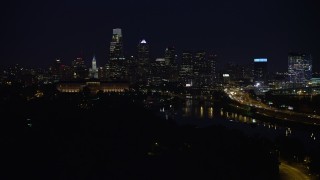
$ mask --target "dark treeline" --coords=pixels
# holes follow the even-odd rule
[[[93,97],[86,94],[66,95],[51,91],[45,91],[45,95],[41,98],[27,100],[20,95],[18,91],[2,87],[1,92],[1,132],[2,162],[5,168],[0,179],[15,179],[19,177],[39,179],[210,179],[275,179],[278,175],[278,157],[273,143],[260,137],[250,138],[238,131],[227,129],[221,126],[215,126],[204,128],[199,128],[192,126],[177,126],[173,121],[160,119],[149,111],[143,108],[143,97],[128,95],[115,95],[99,94]]]

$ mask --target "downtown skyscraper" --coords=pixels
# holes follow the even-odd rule
[[[253,63],[254,69],[253,68],[254,72],[254,81],[257,83],[266,83],[267,79],[268,72],[267,65],[268,61],[267,58],[256,58]]]
[[[111,61],[116,60],[124,60],[123,44],[122,37],[122,30],[119,28],[115,28],[117,29],[113,29],[112,40],[111,38],[110,47],[110,51],[109,56]]]
[[[149,44],[145,41],[147,40],[143,39],[138,43],[137,49],[137,53],[138,67],[137,72],[138,70],[138,79],[141,83],[142,82],[146,83],[147,80],[149,75],[150,75],[150,63],[149,48]]]
[[[174,47],[167,47],[165,50],[165,56],[164,54],[165,60],[166,65],[173,65],[177,63],[177,58],[176,51]]]
[[[127,75],[126,67],[126,63],[124,55],[123,46],[123,41],[122,30],[119,28],[115,28],[117,29],[113,29],[113,31],[112,38],[110,43],[109,60],[107,63],[106,68],[106,76],[108,80],[116,81],[121,80],[125,80]]]
[[[311,55],[306,54],[302,53],[290,53],[288,57],[288,66],[289,82],[293,84],[295,86],[304,86],[312,77],[312,59]]]
[[[194,71],[193,62],[193,53],[190,51],[184,51],[182,54],[182,62],[180,66],[179,75],[179,80],[182,85],[187,87],[191,87],[193,84],[193,80],[194,76],[193,71]]]
[[[165,63],[167,67],[168,71],[166,72],[168,76],[167,78],[170,82],[174,82],[178,81],[179,76],[178,65],[177,59],[178,57],[176,53],[176,51],[175,47],[171,46],[172,47],[167,47],[165,50],[164,56],[165,60]]]

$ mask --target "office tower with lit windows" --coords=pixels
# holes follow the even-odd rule
[[[209,69],[207,69],[210,79],[210,83],[208,84],[213,85],[218,81],[216,68],[217,60],[217,55],[215,54],[209,54],[208,57],[207,64],[208,62],[207,68]]]
[[[207,65],[208,65],[206,60],[206,52],[202,51],[199,51],[195,53],[193,61],[193,71],[194,79],[193,84],[199,87],[201,87],[206,83],[207,77],[206,75],[208,74],[207,71],[208,70]]]
[[[267,58],[257,58],[255,59],[254,60],[253,66],[254,70],[254,80],[255,82],[266,83],[267,79],[268,72],[267,69],[267,62],[268,62]]]
[[[176,60],[177,62],[176,57],[177,59],[175,48],[173,47],[167,47],[165,50],[165,54],[164,58],[165,56],[165,61],[166,65],[172,65],[177,63]]]
[[[123,48],[123,39],[122,30],[119,28],[113,30],[112,38],[110,44],[109,60],[106,66],[107,79],[110,80],[125,80],[126,78],[126,65]]]
[[[312,59],[311,55],[306,54],[302,53],[290,53],[288,57],[288,68],[289,82],[295,86],[304,86],[312,77]]]
[[[109,56],[111,61],[116,60],[124,60],[123,44],[122,37],[122,30],[119,28],[115,29],[113,29],[112,40],[111,38],[110,47],[110,51]]]
[[[193,85],[193,53],[189,51],[184,51],[182,54],[182,62],[180,66],[179,74],[179,78],[180,82],[183,86],[190,87]]]
[[[56,59],[53,63],[49,70],[50,70],[49,72],[51,73],[51,77],[54,82],[57,82],[61,80],[65,81],[73,79],[73,69],[69,66],[64,65],[60,59]]]
[[[84,79],[88,77],[88,70],[82,57],[77,57],[76,59],[72,61],[73,78],[76,79]]]
[[[166,74],[167,72],[167,79],[171,82],[177,82],[178,80],[179,74],[178,70],[177,57],[176,51],[174,47],[167,47],[164,54],[165,64],[167,69]]]
[[[146,82],[147,79],[150,74],[150,64],[149,49],[149,45],[145,39],[143,39],[138,43],[137,50],[137,58],[138,70],[137,68],[138,74],[138,80],[141,82]]]
[[[130,56],[126,58],[127,64],[128,80],[131,83],[136,83],[137,81],[137,77],[138,71],[137,73],[138,65],[136,56]]]
[[[106,80],[107,79],[106,74],[107,76],[106,67],[104,66],[100,67],[98,69],[98,79],[102,80]]]
[[[144,39],[140,41],[138,45],[138,61],[141,66],[145,66],[149,64],[150,63],[149,60],[149,46],[147,42]]]
[[[50,68],[50,72],[53,80],[55,81],[59,81],[62,77],[62,64],[60,59],[56,59],[53,63],[51,67]]]
[[[214,54],[209,54],[208,56],[207,52],[203,51],[199,51],[194,54],[192,65],[193,65],[193,85],[199,88],[204,89],[209,87],[213,85],[216,80],[216,57],[218,57]]]
[[[150,81],[151,85],[158,86],[159,86],[163,83],[161,82],[167,81],[168,77],[168,66],[167,66],[164,58],[156,58],[156,60],[152,62],[150,67],[151,72],[151,76]]]

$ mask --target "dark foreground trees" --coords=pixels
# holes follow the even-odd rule
[[[2,149],[6,151],[2,152],[2,162],[5,168],[2,174],[3,178],[15,179],[19,177],[38,179],[210,179],[276,179],[278,172],[278,160],[273,148],[273,144],[264,139],[250,138],[237,131],[228,130],[219,126],[204,128],[198,128],[191,126],[177,126],[173,121],[160,119],[143,108],[143,104],[138,103],[139,97],[133,104],[132,97],[120,95],[100,95],[100,98],[94,97],[60,95],[54,98],[44,98],[27,102],[17,100],[13,103],[7,101],[2,104],[9,116],[2,127]]]

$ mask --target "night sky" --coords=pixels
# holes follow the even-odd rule
[[[144,37],[150,45],[150,50],[153,58],[162,57],[166,46],[175,46],[178,51],[187,50],[206,50],[218,54],[220,65],[229,61],[242,64],[247,64],[255,58],[264,57],[269,59],[271,71],[286,71],[288,52],[295,51],[312,53],[314,61],[314,65],[319,67],[320,51],[320,13],[316,0],[221,0],[217,1],[189,0],[121,0],[108,1],[96,0],[87,1],[83,0],[49,1],[31,0],[27,1],[19,0],[14,0],[1,4],[1,46],[0,61],[2,67],[18,63],[27,67],[48,67],[54,59],[59,58],[66,64],[70,64],[71,60],[82,54],[87,62],[96,54],[98,65],[104,65],[107,60],[108,50],[113,28],[123,28],[125,55],[135,55],[137,42]]]

